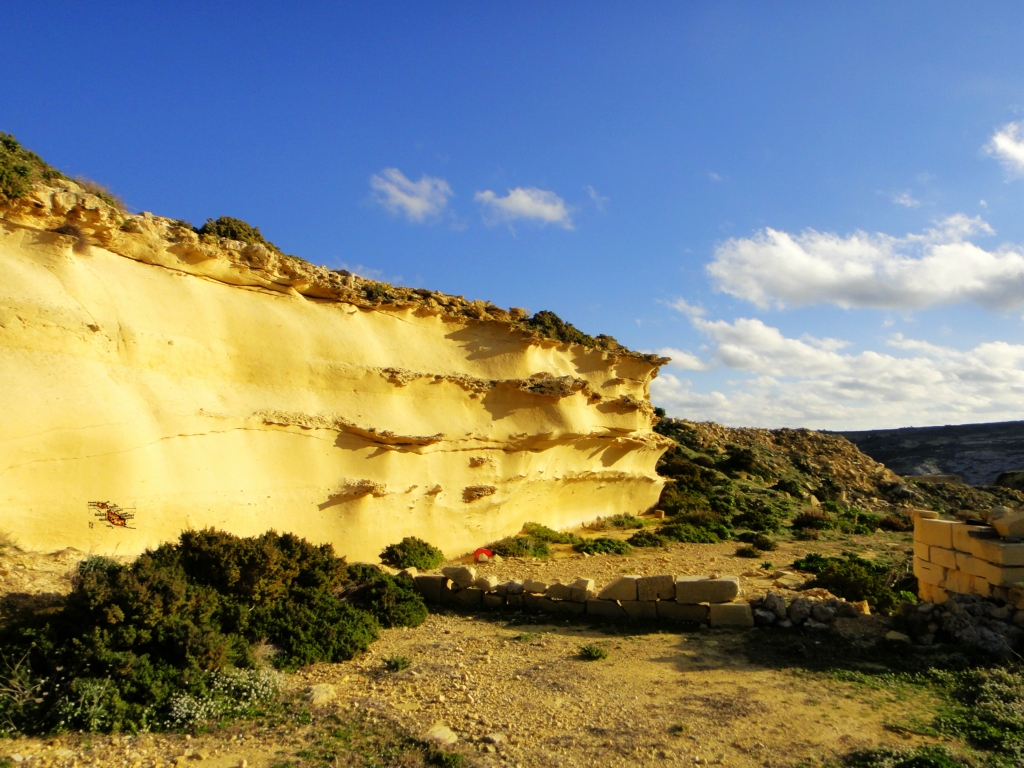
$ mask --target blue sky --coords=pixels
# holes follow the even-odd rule
[[[7,7],[0,35],[6,74],[0,81],[0,126],[65,172],[100,180],[132,207],[201,223],[209,216],[234,215],[254,224],[287,252],[382,279],[559,314],[589,333],[609,333],[634,349],[664,350],[675,359],[654,384],[653,399],[676,416],[742,425],[862,428],[1024,419],[1024,5],[1017,3],[305,3],[41,3]]]

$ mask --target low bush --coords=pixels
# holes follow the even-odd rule
[[[275,689],[259,666],[264,656],[280,669],[291,670],[307,664],[351,659],[377,638],[379,625],[416,625],[427,612],[410,579],[398,580],[370,568],[349,567],[328,545],[316,546],[290,534],[241,538],[210,529],[184,532],[178,541],[146,552],[127,565],[96,556],[81,563],[73,589],[59,611],[45,614],[19,613],[0,630],[0,733],[41,733],[64,728],[106,731],[193,727],[203,719],[252,713],[269,704]]]
[[[633,549],[627,542],[620,540],[604,537],[584,540],[574,545],[573,548],[576,552],[583,553],[590,555],[607,554],[627,555],[632,553]]]
[[[551,550],[547,543],[530,536],[515,536],[506,538],[486,544],[486,548],[503,557],[518,557],[522,558],[531,557],[544,558],[550,556]]]
[[[749,545],[738,548],[735,553],[735,556],[745,558],[756,558],[760,556],[760,551],[752,546]]]
[[[661,527],[657,534],[664,538],[685,543],[717,543],[722,540],[715,532],[706,528],[700,528],[688,523],[673,523]]]
[[[579,655],[583,660],[592,661],[606,659],[608,655],[606,651],[598,646],[591,644],[580,647]]]
[[[765,534],[756,532],[745,532],[736,537],[740,541],[749,544],[757,550],[763,552],[776,550],[778,547],[778,543]]]
[[[416,568],[420,570],[431,570],[438,567],[445,559],[442,552],[425,541],[415,537],[405,537],[398,543],[389,545],[380,553],[380,560],[384,563],[395,568]]]
[[[33,184],[38,181],[49,181],[66,177],[41,159],[38,155],[22,147],[15,137],[5,133],[0,133],[0,202],[21,198],[31,190]]]
[[[397,655],[386,658],[384,664],[386,669],[391,672],[399,672],[403,671],[411,666],[411,661],[408,657]]]
[[[642,530],[632,535],[628,541],[629,544],[635,547],[659,547],[667,545],[664,537],[646,530]]]
[[[965,768],[973,763],[956,756],[945,747],[940,745],[926,745],[908,749],[895,749],[886,747],[857,751],[844,756],[842,765],[852,768]]]
[[[625,529],[639,529],[643,528],[647,525],[647,521],[633,515],[627,513],[625,514],[617,514],[607,519],[607,522],[613,527]]]
[[[889,564],[870,561],[845,551],[841,557],[827,557],[814,553],[794,562],[792,568],[815,574],[815,578],[807,586],[826,589],[835,595],[850,601],[866,600],[875,612],[889,613],[896,609],[904,598],[902,592],[909,588],[916,592],[916,584],[908,583],[914,579],[908,576],[905,562]]]
[[[582,540],[579,536],[569,532],[560,532],[538,523],[527,522],[523,527],[523,533],[539,541],[550,543],[563,544],[574,544]]]
[[[274,252],[281,253],[280,249],[271,242],[265,239],[258,227],[253,226],[242,220],[233,217],[223,216],[215,220],[211,218],[206,221],[202,227],[195,231],[200,235],[206,235],[238,241],[249,244],[262,244]]]
[[[890,513],[881,518],[877,526],[883,530],[897,532],[905,532],[913,530],[913,523],[909,516],[899,513]]]
[[[792,528],[800,530],[833,530],[836,526],[836,521],[830,513],[814,509],[809,509],[797,515],[792,522]]]

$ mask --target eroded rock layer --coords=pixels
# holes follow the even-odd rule
[[[653,468],[669,441],[653,432],[648,386],[663,360],[606,344],[603,349],[545,338],[522,328],[523,312],[431,292],[396,288],[312,265],[260,245],[199,236],[181,223],[145,214],[129,217],[69,181],[60,181],[0,205],[0,499],[4,510],[0,527],[26,548],[76,547],[101,553],[133,553],[177,536],[183,528],[213,526],[246,536],[271,528],[334,544],[339,552],[358,559],[374,558],[385,545],[408,535],[419,536],[454,554],[516,531],[529,519],[560,527],[616,512],[641,512],[657,502],[662,483]]]

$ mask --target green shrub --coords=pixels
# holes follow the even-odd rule
[[[461,754],[454,752],[449,752],[437,749],[435,749],[429,754],[428,763],[439,768],[463,768],[466,764],[465,758]]]
[[[503,557],[518,557],[522,558],[531,557],[544,558],[550,556],[551,550],[547,543],[529,536],[506,537],[506,538],[486,544],[486,548]]]
[[[743,558],[756,558],[760,556],[760,552],[752,546],[748,545],[738,548],[735,553],[735,556]]]
[[[389,545],[380,553],[380,560],[384,563],[395,568],[416,568],[420,570],[431,570],[438,567],[445,559],[442,552],[425,541],[415,537],[405,537],[398,543]]]
[[[627,555],[632,553],[632,547],[625,541],[604,537],[597,537],[599,538],[583,540],[572,547],[577,552],[591,555],[602,554],[608,554]]]
[[[843,757],[843,765],[853,768],[963,768],[972,764],[956,756],[945,747],[940,745],[926,745],[902,750],[885,747],[853,752]]]
[[[793,562],[793,568],[815,574],[815,578],[807,586],[825,588],[833,594],[850,601],[867,600],[873,611],[887,613],[896,609],[902,599],[899,581],[904,575],[905,568],[903,564],[890,565],[870,561],[846,551],[842,557],[827,557],[813,553]]]
[[[582,540],[580,537],[572,533],[566,532],[560,532],[538,523],[527,522],[523,527],[523,533],[528,536],[536,540],[544,542],[560,544],[574,544]]]
[[[700,528],[687,523],[672,523],[659,529],[658,534],[665,538],[686,543],[718,543],[721,539],[714,531],[704,528]]]
[[[631,514],[625,514],[616,514],[607,519],[607,522],[614,527],[626,529],[640,529],[646,526],[648,522]]]
[[[411,666],[411,661],[408,657],[397,655],[386,658],[384,664],[386,669],[391,672],[398,672],[403,671]]]
[[[274,252],[281,253],[280,249],[271,242],[265,239],[258,227],[254,227],[243,220],[231,217],[223,216],[215,220],[211,218],[207,220],[203,226],[196,231],[200,235],[208,235],[219,238],[225,238],[249,244],[262,244]]]
[[[549,310],[543,310],[536,313],[528,320],[522,321],[525,327],[548,338],[560,341],[579,344],[589,347],[598,346],[598,341],[593,337],[584,333]]]
[[[316,662],[347,660],[366,649],[377,636],[380,621],[391,625],[421,621],[426,609],[410,585],[377,572],[375,576],[348,567],[329,545],[315,546],[291,534],[241,538],[210,529],[184,532],[177,543],[166,544],[125,565],[98,556],[81,563],[73,589],[58,613],[17,615],[0,630],[0,732],[44,732],[56,729],[131,730],[177,727],[209,717],[235,716],[260,707],[269,688],[257,676],[261,645],[272,650],[271,662],[285,671]]]
[[[899,513],[890,513],[883,517],[879,522],[878,527],[886,531],[901,532],[913,531],[913,523],[909,516]]]
[[[733,523],[736,527],[744,527],[754,531],[767,532],[778,532],[789,515],[789,510],[781,503],[772,503],[760,498],[754,498],[748,502],[744,510],[734,518]]]
[[[936,717],[932,725],[938,731],[964,740],[974,748],[988,750],[1009,759],[1007,764],[1018,765],[1024,764],[1024,681],[1019,670],[994,668],[932,673],[937,682],[945,689],[954,706],[947,708]]]
[[[737,539],[750,545],[760,552],[773,551],[778,548],[778,544],[768,536],[762,533],[754,532],[746,532],[739,535]]]
[[[631,546],[638,547],[660,547],[666,545],[666,541],[662,536],[646,530],[642,530],[632,535],[628,541]]]
[[[592,661],[606,659],[608,655],[606,651],[598,646],[591,644],[580,647],[579,655],[583,660]]]
[[[834,518],[826,512],[812,509],[799,513],[792,521],[792,526],[794,529],[801,530],[809,529],[814,530],[833,530],[836,526],[836,522]]]
[[[49,181],[66,177],[46,163],[36,154],[22,147],[14,137],[5,133],[0,133],[0,202],[24,197],[36,181]]]

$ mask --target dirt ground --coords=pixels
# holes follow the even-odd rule
[[[897,726],[904,721],[930,718],[939,704],[927,694],[903,695],[783,663],[769,664],[749,649],[767,638],[771,630],[700,629],[696,631],[591,625],[577,620],[495,614],[432,613],[419,628],[386,630],[366,654],[347,663],[318,665],[289,676],[286,686],[298,696],[318,684],[332,685],[334,698],[311,709],[305,722],[241,723],[190,738],[180,735],[105,736],[65,734],[53,738],[0,740],[0,764],[43,766],[98,765],[143,767],[180,765],[209,767],[311,765],[310,745],[323,737],[325,724],[359,720],[368,727],[420,736],[439,722],[451,728],[459,740],[450,748],[463,754],[471,765],[536,767],[669,765],[790,766],[832,759],[853,749],[883,745],[910,746],[921,741]],[[581,557],[564,549],[547,561],[508,560],[479,567],[481,575],[568,581],[587,575],[602,584],[623,573],[741,574],[746,597],[799,584],[801,576],[782,567],[807,552],[833,553],[848,548],[868,556],[909,547],[906,533],[785,544],[763,557],[775,567],[735,557],[736,544],[675,545],[665,549],[637,550],[635,557]],[[40,605],[70,588],[70,576],[83,553],[28,554],[9,546],[0,550],[0,598],[37,599]],[[604,649],[607,659],[582,661],[578,650],[589,643]],[[407,657],[409,668],[388,672],[385,659]]]

